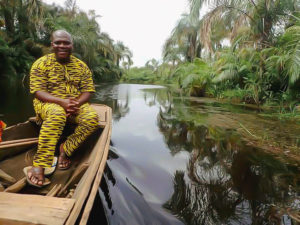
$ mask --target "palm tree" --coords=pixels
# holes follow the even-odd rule
[[[166,42],[164,46],[164,48],[163,55],[167,56],[171,51],[172,53],[172,49],[183,50],[183,55],[186,60],[190,62],[191,62],[195,59],[194,58],[201,55],[201,45],[199,45],[199,33],[198,33],[200,21],[198,20],[194,20],[191,16],[187,14],[183,14],[181,18],[174,29],[173,30],[171,35]]]
[[[36,31],[43,15],[42,1],[38,0],[0,0],[0,15],[4,18],[5,28],[7,33],[10,38],[14,39],[21,38],[36,37]]]
[[[76,1],[72,0],[68,0],[66,3],[67,8],[63,9],[50,7],[50,11],[47,15],[46,23],[46,36],[50,36],[53,30],[60,29],[64,29],[71,33],[73,38],[75,51],[74,54],[85,61],[91,69],[97,79],[119,79],[121,75],[121,70],[119,66],[120,60],[127,58],[128,64],[132,64],[131,60],[132,54],[129,49],[121,42],[114,43],[113,39],[106,33],[102,32],[99,25],[96,20],[99,16],[92,10],[87,13],[80,11],[76,5]]]
[[[231,32],[231,39],[234,39],[236,32],[240,28],[244,26],[250,27],[252,35],[251,40],[253,43],[253,47],[260,48],[271,45],[280,24],[282,26],[286,25],[290,17],[295,13],[297,5],[297,0],[249,0],[245,1],[239,0],[190,0],[191,11],[191,15],[195,17],[199,16],[200,9],[205,4],[213,5],[213,9],[208,13],[207,13],[203,19],[203,25],[201,28],[202,38],[207,40],[205,45],[208,49],[211,44],[210,36],[212,35],[212,27],[217,24],[223,21],[227,21],[224,25],[230,28]]]
[[[15,31],[14,18],[14,13],[13,13],[15,6],[15,1],[5,0],[1,0],[0,3],[1,9],[0,7],[1,13],[1,17],[5,18],[4,19],[5,28],[7,32],[8,35],[11,36],[13,35]]]
[[[182,54],[184,51],[174,44],[173,47],[171,42],[169,46],[167,41],[163,48],[163,61],[167,63],[170,62],[171,62],[173,67],[182,61],[183,56],[182,55]]]
[[[113,41],[108,34],[101,32],[99,24],[97,22],[98,15],[93,10],[86,13],[80,10],[76,4],[76,0],[66,0],[64,8],[59,6],[42,4],[42,0],[0,0],[0,23],[1,25],[0,38],[1,45],[4,47],[0,49],[1,66],[1,75],[6,74],[26,74],[35,58],[37,58],[50,51],[50,36],[53,31],[59,29],[64,29],[71,33],[74,41],[75,50],[74,54],[85,61],[94,73],[95,77],[102,79],[119,79],[122,72],[119,66],[120,60],[127,59],[128,65],[132,64],[131,58],[132,54],[128,48],[123,43],[119,43],[115,46]]]
[[[115,62],[118,67],[121,60],[124,60],[125,57],[127,61],[127,65],[130,66],[132,63],[132,59],[131,61],[132,55],[132,53],[128,47],[124,45],[124,43],[120,41],[116,41],[118,42],[114,45],[114,51],[116,56],[115,58]]]
[[[79,10],[77,5],[76,4],[76,0],[66,0],[65,3],[66,10],[70,18],[72,18],[77,14],[78,10]]]
[[[39,38],[39,34],[38,30],[40,29],[43,16],[43,11],[42,2],[39,0],[0,0],[0,18],[3,24],[0,35],[1,46],[2,46],[0,55],[1,59],[1,76],[5,76],[9,77],[12,75],[25,75],[29,69],[31,64],[36,56],[39,57],[42,53],[40,46],[36,42]]]
[[[288,28],[282,36],[279,41],[279,45],[274,47],[268,48],[262,51],[269,56],[266,62],[267,71],[271,74],[276,75],[275,79],[277,79],[281,84],[282,90],[285,91],[288,87],[296,84],[300,79],[300,25],[295,25]]]
[[[145,63],[145,67],[149,68],[154,71],[157,71],[159,65],[159,61],[157,61],[157,60],[153,58],[149,60]]]

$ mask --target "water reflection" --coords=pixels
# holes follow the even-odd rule
[[[112,224],[273,224],[294,224],[300,207],[299,202],[299,159],[283,154],[274,154],[270,150],[270,143],[277,148],[281,146],[296,148],[299,141],[300,127],[287,123],[283,126],[277,121],[267,120],[261,117],[254,111],[248,111],[240,107],[234,107],[217,103],[210,100],[192,101],[168,90],[157,86],[135,85],[127,85],[123,84],[103,87],[98,91],[96,101],[102,101],[113,108],[114,117],[112,142],[115,146],[111,151],[102,186],[101,198],[105,199],[104,206],[108,220]],[[250,135],[254,130],[256,135],[266,134],[268,138],[258,141]]]
[[[142,192],[134,183],[136,182],[130,178],[130,174],[134,168],[126,162],[126,159],[117,155],[115,148],[111,147],[109,156],[109,160],[105,170],[104,177],[101,183],[101,188],[102,192],[100,192],[101,199],[104,199],[104,206],[109,224],[167,224],[182,224],[180,221],[168,214],[158,210],[146,201]]]
[[[160,206],[171,196],[172,190],[172,177],[169,171],[160,168],[164,166],[162,162],[166,156],[169,160],[172,158],[166,149],[161,149],[164,143],[156,125],[156,116],[159,108],[145,105],[145,97],[150,101],[153,101],[141,90],[150,86],[130,85],[112,85],[114,86],[101,87],[96,97],[95,101],[104,103],[110,105],[113,109],[113,124],[112,145],[107,166],[101,186],[103,192],[101,192],[101,198],[105,200],[103,205],[105,209],[108,220],[110,224],[181,224],[183,223]],[[159,88],[154,86],[152,88]]]
[[[273,155],[267,154],[257,148],[247,146],[235,129],[224,128],[208,123],[208,116],[207,111],[213,111],[220,113],[216,109],[212,109],[208,106],[202,105],[204,110],[196,111],[191,110],[190,103],[182,100],[161,107],[158,122],[161,131],[171,152],[175,155],[181,151],[187,151],[191,154],[186,171],[177,171],[174,175],[174,192],[170,200],[165,203],[164,207],[170,210],[187,224],[280,224],[281,220],[285,224],[290,224],[291,220],[286,216],[291,208],[299,210],[300,206],[298,196],[299,170],[298,166],[291,166],[277,159]]]
[[[108,105],[109,106],[113,109],[113,117],[114,121],[117,121],[126,116],[127,113],[129,113],[129,106],[128,108],[129,100],[129,90],[120,88],[120,86],[118,85],[105,84],[97,87],[97,91],[93,97],[93,101],[95,102],[99,102],[100,101],[104,104]]]

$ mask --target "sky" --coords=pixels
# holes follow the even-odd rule
[[[97,14],[101,16],[98,20],[102,32],[108,33],[111,38],[116,41],[122,41],[133,53],[133,58],[134,66],[144,66],[147,61],[153,58],[161,60],[162,47],[165,41],[170,35],[172,30],[176,25],[182,13],[186,12],[188,8],[188,0],[96,0],[77,0],[77,4],[80,9],[86,11],[91,10],[95,10]],[[54,3],[59,5],[64,6],[65,0],[43,0],[43,2],[50,4]]]

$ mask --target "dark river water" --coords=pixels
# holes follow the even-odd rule
[[[184,98],[165,87],[146,85],[122,84],[107,84],[98,86],[93,102],[109,105],[113,110],[113,129],[109,157],[99,191],[99,195],[95,202],[89,224],[121,224],[136,225],[151,224],[155,225],[198,224],[296,224],[299,219],[300,200],[299,196],[300,166],[299,154],[300,144],[300,124],[292,121],[282,121],[245,107],[219,103],[210,99],[200,99]],[[21,85],[5,85],[1,81],[0,88],[0,119],[10,124],[23,121],[33,114],[30,97]]]

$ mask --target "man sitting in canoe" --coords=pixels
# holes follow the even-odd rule
[[[32,185],[40,187],[50,183],[48,179],[46,181],[47,169],[52,166],[56,145],[61,135],[67,120],[75,122],[77,126],[73,134],[69,136],[65,142],[61,144],[59,148],[58,169],[68,169],[71,163],[70,156],[91,133],[97,129],[98,125],[98,116],[96,112],[88,103],[91,95],[95,90],[91,72],[85,63],[72,55],[73,43],[71,35],[67,32],[63,30],[57,30],[52,34],[51,43],[54,53],[46,55],[38,59],[32,66],[30,73],[30,91],[34,96],[33,105],[38,119],[42,120],[42,124],[39,136],[38,149],[33,160],[33,166],[27,170],[27,181]]]

